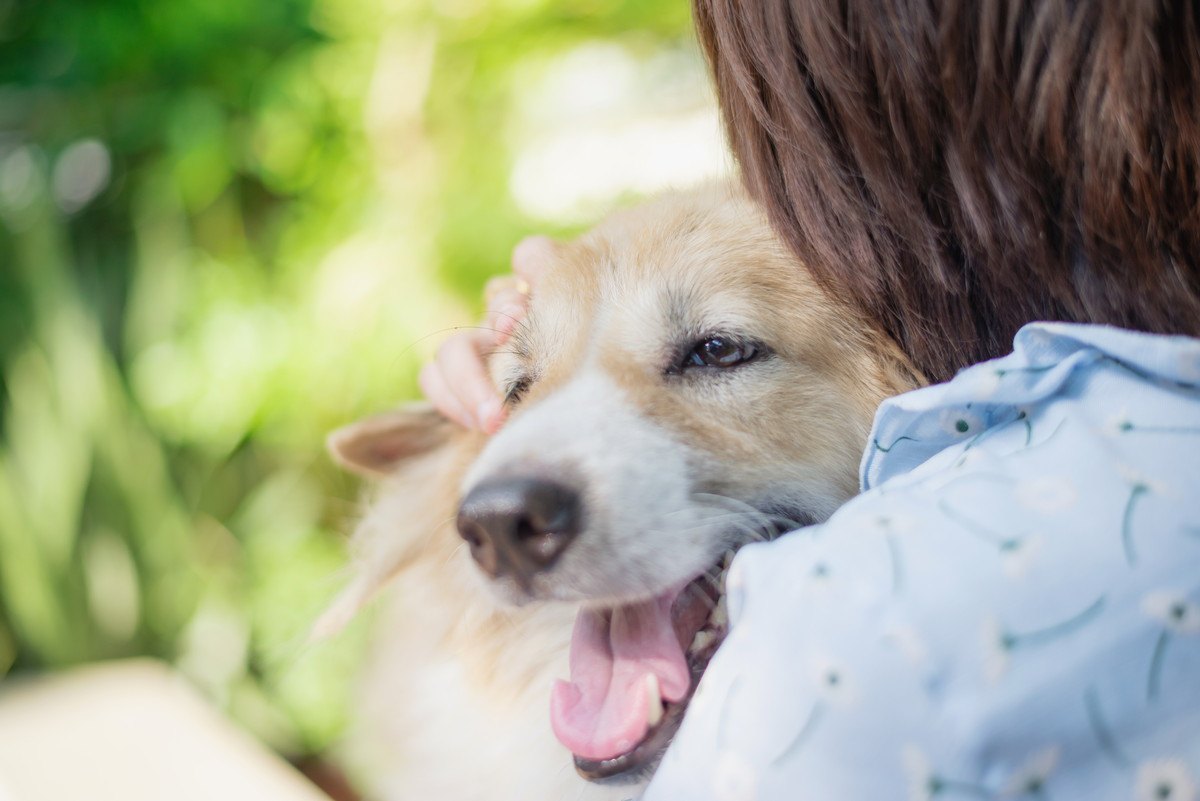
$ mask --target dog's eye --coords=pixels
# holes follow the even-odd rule
[[[521,398],[528,389],[532,381],[527,377],[522,377],[512,382],[509,386],[506,392],[504,401],[506,405],[514,405],[519,402]]]
[[[709,337],[695,344],[684,359],[681,368],[697,367],[730,368],[748,362],[760,354],[760,347],[754,343],[742,342],[730,337],[717,335]]]

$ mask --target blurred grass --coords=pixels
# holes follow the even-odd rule
[[[243,722],[285,753],[298,756],[325,749],[344,724],[348,681],[364,640],[361,626],[330,644],[304,646],[307,625],[338,587],[357,489],[326,462],[321,445],[325,430],[415,394],[415,371],[446,327],[475,317],[481,281],[504,268],[511,245],[531,230],[566,233],[589,213],[587,203],[558,217],[521,207],[512,189],[515,164],[540,155],[526,146],[560,115],[554,81],[568,68],[585,77],[566,88],[587,101],[575,121],[638,117],[671,86],[679,113],[706,102],[684,0],[117,0],[64,2],[0,0],[0,676],[142,653],[170,659]],[[621,94],[606,83],[613,69],[625,76]]]

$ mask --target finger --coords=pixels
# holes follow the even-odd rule
[[[485,285],[484,292],[485,304],[492,307],[494,298],[498,295],[508,291],[517,289],[518,280],[515,275],[507,274],[490,278]]]
[[[512,267],[517,276],[525,281],[532,287],[536,287],[540,278],[557,258],[558,250],[558,243],[548,237],[539,235],[524,238],[515,246],[512,256]]]
[[[509,337],[516,326],[525,316],[527,311],[528,296],[520,292],[514,286],[509,288],[498,291],[489,302],[485,325],[494,329],[494,344],[498,345],[503,343]]]
[[[463,409],[467,410],[471,421],[470,427],[487,430],[493,419],[501,413],[501,402],[486,370],[484,352],[491,337],[490,332],[464,332],[448,339],[439,350],[436,360],[446,385]]]
[[[418,376],[418,383],[422,392],[439,412],[456,423],[466,428],[474,428],[473,422],[454,394],[450,390],[442,376],[440,367],[436,361],[431,361],[422,368]]]

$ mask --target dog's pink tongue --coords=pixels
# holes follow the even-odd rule
[[[581,610],[574,626],[570,656],[571,681],[557,681],[551,696],[551,723],[558,740],[575,755],[594,760],[609,759],[628,752],[644,738],[650,727],[650,676],[656,677],[663,700],[678,701],[685,697],[690,687],[690,672],[671,620],[671,607],[678,593],[673,592],[647,602],[619,607],[610,611]]]

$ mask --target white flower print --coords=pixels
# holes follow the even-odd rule
[[[1030,510],[1045,513],[1055,513],[1073,508],[1078,502],[1079,494],[1073,481],[1066,476],[1048,476],[1034,479],[1021,479],[1014,489],[1014,496],[1020,506]]]
[[[1189,600],[1181,594],[1167,591],[1159,591],[1147,595],[1143,600],[1141,607],[1144,613],[1164,624],[1167,629],[1174,633],[1183,634],[1200,634],[1200,604]]]
[[[1134,801],[1197,801],[1197,785],[1195,777],[1184,762],[1178,759],[1159,759],[1145,762],[1139,765],[1134,788]]]
[[[802,573],[797,580],[797,595],[802,602],[814,604],[826,602],[831,596],[835,589],[845,584],[844,578],[834,565],[823,559],[819,559],[808,567],[806,572]]]
[[[968,409],[951,407],[942,411],[939,417],[939,424],[943,431],[957,439],[961,439],[979,434],[983,431],[983,421],[978,415]]]
[[[852,680],[841,663],[829,657],[821,656],[812,661],[811,678],[816,695],[823,700],[833,705],[853,705],[857,699],[857,692]]]
[[[737,752],[725,751],[718,756],[713,774],[713,796],[719,801],[752,801],[757,797],[758,773],[754,766]]]
[[[1000,790],[1001,797],[1012,798],[1041,794],[1047,781],[1058,765],[1062,750],[1057,746],[1051,746],[1033,755],[1025,764],[1018,768]]]
[[[908,801],[932,801],[944,795],[956,797],[963,796],[987,798],[992,795],[984,787],[968,782],[942,776],[935,772],[929,759],[920,749],[912,745],[908,745],[901,751],[901,761],[906,781]]]
[[[909,663],[916,667],[922,667],[928,663],[928,648],[924,640],[914,627],[908,626],[895,625],[885,630],[882,635],[884,640],[894,646],[906,659]]]
[[[1044,540],[1040,535],[1032,535],[1021,539],[1012,539],[1001,542],[1000,547],[1001,569],[1005,576],[1012,579],[1019,579],[1025,576],[1028,572],[1043,544]]]
[[[1119,437],[1127,433],[1133,428],[1133,424],[1127,408],[1122,407],[1109,416],[1102,429],[1105,434],[1112,437]]]
[[[977,369],[973,377],[973,384],[971,388],[972,395],[981,398],[989,398],[1000,390],[1004,373],[1000,370],[990,367]]]
[[[1169,497],[1173,495],[1172,489],[1165,483],[1150,477],[1143,472],[1129,465],[1118,464],[1117,469],[1122,478],[1135,490],[1155,495]]]
[[[879,509],[859,515],[855,520],[852,525],[864,531],[902,535],[914,531],[918,526],[917,520],[910,515],[883,509]]]
[[[908,801],[932,801],[937,791],[932,766],[929,760],[921,750],[914,746],[908,745],[902,750],[901,759],[906,779]]]

